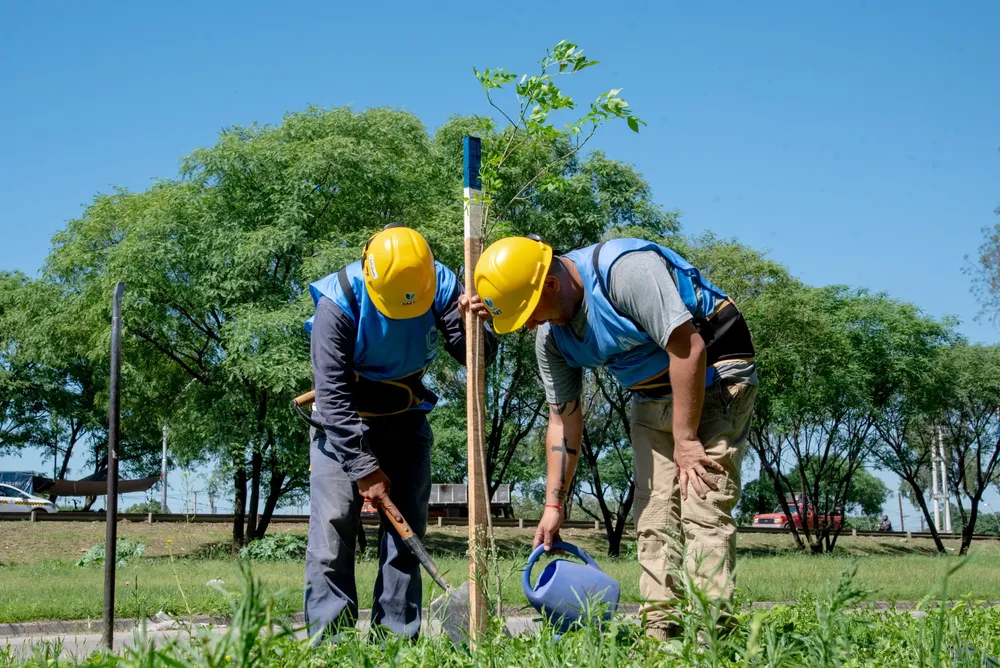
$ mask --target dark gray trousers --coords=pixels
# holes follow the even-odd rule
[[[353,626],[359,613],[354,561],[363,500],[354,481],[348,477],[321,430],[311,429],[310,518],[305,574],[304,618],[311,636],[323,631],[334,635],[340,627]],[[390,497],[418,536],[422,538],[426,531],[430,490],[430,452],[433,436],[424,413],[412,413],[368,420],[364,424],[367,439],[381,467],[391,482]],[[422,589],[420,565],[390,525],[389,532],[380,526],[378,540],[379,571],[375,582],[372,623],[400,636],[414,638],[418,636],[421,621]]]

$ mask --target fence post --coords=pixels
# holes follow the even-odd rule
[[[907,539],[911,539],[912,537],[912,535],[910,531],[907,531],[906,533],[906,537]]]
[[[524,519],[522,518],[518,518],[518,527],[519,529],[523,529],[524,527]]]
[[[857,537],[857,530],[852,528],[851,533],[852,537]]]
[[[443,527],[443,516],[438,516],[437,519],[437,526],[439,527]]]

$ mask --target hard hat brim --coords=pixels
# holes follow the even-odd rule
[[[516,331],[525,325],[537,306],[544,288],[545,279],[548,274],[552,260],[552,248],[546,244],[541,244],[543,248],[543,255],[540,262],[540,278],[534,287],[530,295],[525,308],[518,313],[511,317],[500,316],[493,318],[493,329],[498,334],[504,334]]]

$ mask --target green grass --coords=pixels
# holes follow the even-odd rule
[[[115,614],[122,617],[148,616],[162,610],[170,614],[219,614],[228,610],[226,599],[208,584],[211,580],[223,580],[227,589],[239,586],[239,564],[232,559],[162,558],[143,559],[118,570]],[[0,623],[50,619],[100,619],[104,569],[100,566],[77,567],[65,561],[50,561],[0,567]],[[843,557],[781,554],[776,556],[747,556],[738,561],[737,590],[742,601],[796,601],[805,594],[820,595],[827,581],[847,569],[855,559]],[[876,600],[914,601],[920,599],[958,559],[920,556],[876,556],[857,558],[856,585],[871,591]],[[973,558],[951,578],[950,591],[953,597],[1000,601],[1000,556],[988,554]],[[302,610],[303,570],[302,562],[254,563],[254,574],[260,578],[266,591],[276,596],[275,608],[284,613]],[[638,602],[639,565],[631,560],[600,560],[602,567],[622,584],[622,601]],[[499,570],[506,577],[502,596],[507,606],[527,605],[520,587],[521,559],[503,558]],[[372,560],[357,563],[357,578],[361,608],[370,607],[377,565]],[[468,562],[452,555],[437,558],[449,581],[458,585],[467,572]],[[432,590],[431,579],[424,577],[425,603],[441,592]]]
[[[495,622],[474,648],[453,646],[446,637],[425,637],[409,643],[390,637],[375,643],[360,633],[348,632],[337,641],[313,648],[307,639],[296,639],[293,628],[279,622],[274,626],[275,602],[255,577],[241,578],[240,587],[226,599],[234,623],[219,633],[201,629],[158,644],[142,642],[120,654],[64,655],[59,644],[40,643],[21,656],[0,647],[0,666],[67,668],[76,666],[139,667],[169,665],[178,668],[212,667],[361,666],[589,666],[604,668],[629,665],[660,666],[949,666],[976,667],[996,665],[991,658],[1000,654],[1000,609],[963,605],[930,606],[924,618],[866,607],[865,596],[848,573],[824,585],[822,596],[742,616],[738,627],[725,637],[716,631],[717,607],[688,584],[677,621],[683,630],[681,636],[664,644],[644,637],[639,627],[617,617],[601,629],[590,622],[554,643],[552,628],[543,627],[542,632],[508,639]]]
[[[935,555],[929,541],[899,539],[843,538],[835,555],[818,556],[794,552],[788,536],[740,535],[736,582],[740,601],[796,601],[805,594],[818,595],[828,581],[857,561],[856,583],[881,601],[917,601],[959,560]],[[74,566],[88,547],[102,542],[104,525],[6,522],[0,525],[0,623],[53,619],[100,619],[103,594],[103,566]],[[118,535],[147,545],[145,557],[118,570],[115,613],[120,617],[150,616],[161,610],[171,614],[219,614],[228,611],[227,599],[207,583],[213,580],[224,580],[227,590],[239,586],[239,564],[228,557],[227,528],[214,525],[151,525],[122,523]],[[950,596],[1000,602],[1000,543],[975,543],[976,555],[950,579]],[[267,592],[275,596],[274,608],[283,613],[302,611],[303,562],[255,563],[254,572]],[[500,562],[504,604],[516,608],[527,604],[520,587],[520,570],[530,546],[531,531],[498,530],[497,542],[503,557]],[[638,602],[639,567],[633,558],[601,559],[606,547],[600,532],[574,531],[564,536],[596,556],[604,569],[622,584],[622,601]],[[464,529],[431,529],[426,542],[450,582],[458,585],[467,575]],[[369,608],[377,565],[371,559],[356,564],[360,607]],[[438,594],[425,576],[425,604]],[[288,526],[280,530],[302,536],[304,526]]]

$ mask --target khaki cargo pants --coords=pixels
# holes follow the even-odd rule
[[[719,599],[732,597],[731,573],[734,565],[736,528],[733,511],[740,497],[741,465],[757,389],[753,384],[720,381],[707,389],[698,434],[709,456],[723,466],[725,474],[710,470],[719,491],[708,490],[706,500],[701,500],[689,486],[688,499],[682,501],[673,457],[672,400],[634,402],[632,408],[632,431],[638,547],[638,557],[642,570],[639,586],[648,633],[655,637],[668,637],[676,631],[676,624],[669,619],[681,592],[681,585],[670,573],[685,568],[698,587],[710,597]],[[686,546],[686,564],[680,563]]]

